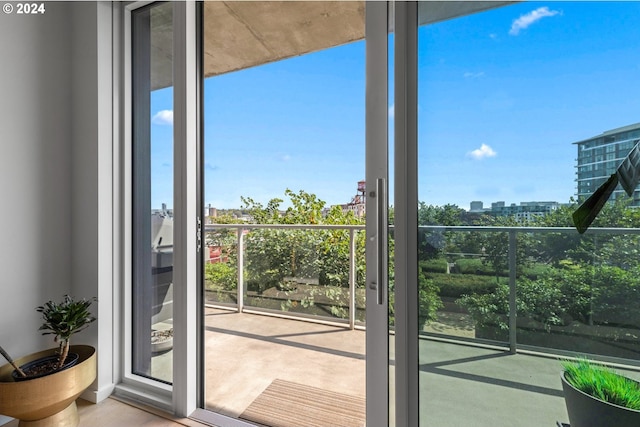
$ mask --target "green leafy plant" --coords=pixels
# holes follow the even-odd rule
[[[444,306],[439,295],[439,289],[433,280],[427,279],[425,275],[420,270],[418,277],[418,323],[419,331],[422,331],[427,323],[437,320],[437,311]],[[395,285],[393,281],[390,281],[389,298],[389,326],[395,326]]]
[[[589,360],[581,359],[575,362],[571,361],[566,361],[562,362],[567,382],[577,389],[587,394],[605,402],[636,410],[640,410],[640,384],[630,379],[618,374],[610,368],[594,365]]]
[[[235,291],[237,288],[237,269],[236,265],[229,262],[219,262],[217,263],[207,263],[205,266],[205,279],[207,284],[207,288],[211,290],[216,290]]]
[[[43,331],[43,335],[54,335],[54,342],[59,343],[57,370],[62,367],[69,351],[70,341],[71,336],[83,330],[97,319],[90,314],[88,309],[96,299],[94,298],[90,299],[74,300],[70,295],[65,295],[61,303],[50,301],[35,309],[42,314],[44,322],[39,329]]]

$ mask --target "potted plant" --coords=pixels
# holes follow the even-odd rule
[[[49,356],[31,362],[20,368],[16,369],[12,375],[17,381],[48,375],[74,365],[79,357],[77,353],[69,353],[71,336],[83,330],[96,320],[88,310],[94,299],[84,300],[74,300],[70,295],[65,295],[62,302],[58,303],[51,301],[42,306],[37,307],[36,311],[42,313],[44,324],[38,329],[44,331],[43,335],[54,335],[54,341],[59,344],[56,356]]]
[[[20,420],[20,427],[68,426],[73,427],[79,424],[75,400],[96,378],[96,362],[95,349],[89,346],[79,345],[70,345],[71,336],[83,330],[96,320],[88,310],[95,299],[75,300],[66,294],[61,303],[50,301],[36,309],[42,316],[44,322],[40,329],[44,335],[54,335],[54,340],[59,345],[55,348],[26,356],[14,361],[1,349],[0,353],[11,363],[0,368],[0,413]]]
[[[605,426],[628,427],[640,425],[640,383],[619,374],[608,368],[596,365],[585,359],[581,359],[576,362],[563,362],[562,384],[568,414],[571,427],[600,427]]]

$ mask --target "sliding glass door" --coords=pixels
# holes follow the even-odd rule
[[[347,427],[388,425],[388,330],[386,272],[370,267],[387,256],[386,240],[387,228],[386,211],[384,190],[386,177],[368,174],[369,154],[387,149],[387,7],[384,2],[373,6],[359,2],[205,2],[203,6],[203,78],[203,242],[202,385],[201,419],[218,424],[247,426],[250,422],[273,427],[338,425]],[[378,251],[374,259],[366,256],[374,246]],[[381,85],[370,85],[373,77]]]
[[[417,262],[408,272],[418,304],[417,331],[411,332],[418,360],[410,360],[419,398],[419,422],[409,422],[411,426],[509,425],[514,426],[568,425],[560,378],[559,357],[581,356],[624,365],[637,365],[638,299],[635,289],[637,234],[628,228],[637,226],[638,197],[627,197],[619,187],[590,230],[580,236],[573,225],[572,212],[613,173],[640,137],[638,118],[638,27],[630,17],[638,15],[639,2],[520,2],[509,5],[479,2],[420,2],[413,51],[417,57],[415,83],[406,82],[417,96],[417,123],[407,116],[403,122],[417,127],[417,152],[407,156],[407,169],[417,168],[417,183],[405,200],[418,215],[413,234],[417,237]],[[448,4],[451,8],[448,20],[437,19]],[[551,357],[533,357],[530,353],[545,353]],[[463,10],[470,3],[480,11]],[[396,208],[396,230],[400,219]],[[396,232],[396,261],[399,244]]]

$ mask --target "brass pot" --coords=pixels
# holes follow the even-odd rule
[[[9,363],[0,368],[0,414],[15,418],[20,420],[19,427],[76,427],[79,422],[75,401],[84,390],[92,384],[96,377],[96,351],[92,346],[76,345],[69,348],[71,352],[78,353],[79,357],[78,363],[73,367],[42,377],[18,382],[14,381],[11,375],[13,368]],[[23,357],[14,361],[19,366],[39,358],[55,354],[56,349],[51,349]]]

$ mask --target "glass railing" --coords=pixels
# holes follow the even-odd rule
[[[364,324],[365,316],[364,226],[334,225],[268,225],[216,224],[205,226],[205,240],[207,249],[205,253],[205,304],[233,307],[240,312],[254,311],[298,317],[321,321],[348,324],[351,329]]]
[[[640,355],[640,229],[591,229],[582,237],[572,228],[440,226],[419,226],[419,270],[418,274],[420,331],[423,335],[502,346],[511,351],[530,350],[561,354],[593,355],[601,359],[632,364]],[[348,325],[352,328],[364,325],[365,295],[364,226],[214,224],[206,226],[207,252],[205,266],[205,303],[247,312],[256,311]]]
[[[420,280],[429,282],[440,301],[436,315],[421,329],[427,334],[502,345],[511,351],[526,350],[549,352],[556,354],[588,355],[604,360],[632,363],[640,357],[640,267],[640,229],[616,229],[594,228],[581,237],[573,228],[501,227],[421,227]]]

